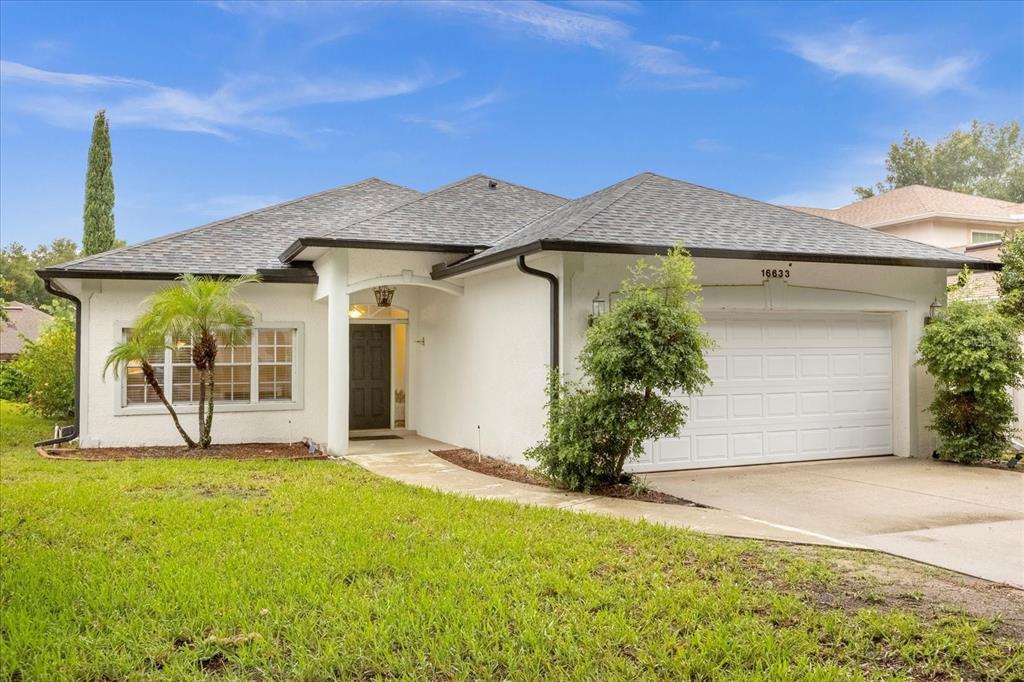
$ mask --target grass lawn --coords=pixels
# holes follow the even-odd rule
[[[197,461],[57,462],[40,459],[26,443],[47,433],[47,425],[3,404],[0,408],[0,677],[11,679],[225,678],[230,679],[426,678],[723,679],[1024,679],[1024,644],[998,617],[978,618],[931,603],[919,593],[870,599],[870,582],[859,590],[837,566],[871,563],[881,555],[800,548],[719,538],[587,515],[459,498],[396,484],[340,462]],[[900,569],[926,585],[935,571],[904,561]]]

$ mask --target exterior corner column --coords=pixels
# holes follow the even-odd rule
[[[349,332],[348,255],[346,250],[333,249],[313,263],[319,279],[316,294],[317,299],[326,299],[328,308],[327,391],[327,450],[330,455],[339,456],[347,454],[349,443]]]

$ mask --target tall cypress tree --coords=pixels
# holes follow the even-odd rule
[[[85,192],[83,246],[83,254],[87,256],[110,250],[116,246],[114,214],[114,188],[112,172],[112,156],[108,125],[104,111],[100,110],[95,117],[88,159]]]

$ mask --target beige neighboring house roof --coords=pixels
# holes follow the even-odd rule
[[[4,302],[4,309],[8,319],[0,321],[0,357],[6,359],[19,353],[24,346],[26,338],[33,341],[37,339],[44,323],[48,322],[53,317],[29,305],[14,301]]]
[[[936,217],[948,217],[967,218],[989,222],[1024,223],[1024,204],[998,200],[919,185],[912,185],[893,190],[834,209],[827,209],[804,207],[789,207],[795,210],[864,227],[876,227],[899,222]]]

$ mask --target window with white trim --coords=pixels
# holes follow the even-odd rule
[[[266,329],[258,329],[257,333],[258,349],[257,355],[258,373],[258,400],[263,401],[288,401],[292,399],[292,387],[294,335],[284,330]]]
[[[249,404],[292,401],[295,394],[295,345],[297,329],[288,327],[260,327],[237,335],[233,341],[223,334],[218,334],[218,352],[214,367],[214,400],[220,404]],[[189,339],[172,339],[165,350],[156,354],[151,362],[168,397],[173,404],[185,405],[197,403],[199,399],[199,373],[193,366],[191,357],[192,347]],[[126,377],[123,405],[128,406],[147,405],[158,401],[153,390],[146,386],[139,367],[137,380],[129,368]],[[171,368],[166,374],[169,381],[165,382],[164,367]]]
[[[126,404],[138,405],[153,404],[159,404],[160,400],[156,393],[146,380],[141,363],[134,362],[127,365],[124,374],[124,391]],[[147,360],[153,369],[156,380],[162,387],[164,382],[165,354],[163,350],[156,350],[148,356]],[[123,330],[123,339],[128,340],[131,330]]]
[[[971,243],[974,244],[984,243],[1000,241],[1002,238],[1002,232],[972,231],[971,236]]]

